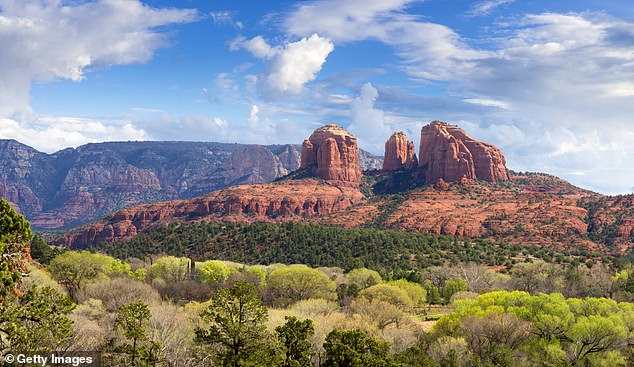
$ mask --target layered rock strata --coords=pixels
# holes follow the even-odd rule
[[[391,171],[395,170],[410,169],[417,168],[418,162],[415,152],[414,142],[408,140],[406,134],[403,132],[395,132],[388,140],[385,144],[385,151],[383,165],[383,170]]]
[[[421,172],[427,183],[435,183],[441,178],[448,183],[464,178],[469,179],[478,179],[489,182],[496,182],[510,180],[504,157],[498,148],[490,144],[478,141],[470,137],[459,127],[439,121],[434,121],[422,128],[421,133],[420,147],[418,159]]]
[[[315,130],[308,139],[304,141],[302,145],[301,168],[307,168],[312,169],[315,175],[325,180],[356,184],[360,182],[362,174],[359,163],[359,154],[356,138],[346,130],[334,124],[329,124]]]

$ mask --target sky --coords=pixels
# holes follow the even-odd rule
[[[356,134],[360,147],[382,156],[384,143],[393,131],[405,131],[418,148],[421,127],[435,119],[458,125],[473,137],[500,147],[511,170],[548,172],[585,188],[607,194],[634,193],[634,6],[630,0],[315,0],[311,1],[137,0],[0,0],[0,139],[15,139],[46,153],[91,142],[139,140],[183,140],[269,144],[302,142],[315,128],[332,121]]]

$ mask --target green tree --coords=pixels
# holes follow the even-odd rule
[[[41,264],[49,264],[52,259],[57,255],[63,251],[54,248],[50,246],[39,236],[35,235],[31,241],[30,248],[30,253],[32,258],[36,260]]]
[[[216,359],[219,365],[230,367],[263,365],[265,359],[263,355],[266,350],[269,335],[264,324],[268,317],[268,311],[259,298],[255,286],[247,281],[236,281],[232,287],[219,290],[214,295],[209,306],[201,314],[201,319],[210,325],[208,329],[196,328],[196,341],[205,344],[211,344],[219,350]]]
[[[166,256],[159,259],[153,264],[150,269],[152,278],[161,278],[168,282],[173,283],[183,281],[189,278],[189,270],[190,260],[185,257]]]
[[[318,270],[305,267],[287,267],[274,270],[269,276],[267,282],[271,295],[273,304],[280,306],[287,306],[298,301],[311,298],[321,298],[331,300],[336,300],[336,284],[325,274]]]
[[[30,223],[21,215],[17,214],[6,200],[0,199],[0,206],[0,302],[9,295],[15,293],[16,287],[22,276],[27,271],[25,267],[25,261],[28,251],[28,244],[33,235],[30,227]]]
[[[276,333],[283,350],[283,358],[282,367],[306,367],[311,365],[311,357],[315,354],[312,350],[312,346],[309,339],[314,333],[314,326],[312,320],[308,319],[300,322],[295,316],[285,316],[286,323],[275,328]]]
[[[51,350],[68,341],[72,335],[72,322],[65,316],[73,310],[74,306],[68,297],[61,295],[49,286],[39,289],[34,285],[27,289],[23,288],[21,281],[24,276],[28,275],[25,261],[27,257],[29,240],[32,236],[29,222],[15,212],[5,199],[1,199],[0,205],[0,353],[4,354],[9,350],[17,350],[39,352]]]
[[[395,367],[399,365],[394,362],[389,354],[389,343],[377,341],[361,330],[348,330],[342,331],[334,329],[327,335],[323,346],[325,351],[326,359],[323,365],[325,367]]]
[[[67,251],[55,257],[50,263],[49,268],[54,278],[64,285],[72,299],[77,300],[77,293],[85,284],[94,280],[101,276],[119,274],[128,276],[132,276],[130,269],[130,265],[119,260],[103,254],[91,253],[87,251],[78,252],[72,251]]]
[[[352,269],[347,275],[346,273],[346,278],[350,284],[356,284],[359,288],[359,290],[381,283],[382,283],[382,279],[379,273],[373,270],[365,268]]]
[[[152,315],[147,305],[141,301],[120,306],[115,324],[116,328],[122,332],[125,337],[129,342],[115,349],[118,352],[122,352],[130,357],[130,365],[135,366],[144,366],[157,363],[160,359],[160,354],[161,346],[160,342],[150,340],[150,320]]]
[[[200,281],[205,284],[212,285],[227,280],[232,272],[232,269],[230,268],[222,262],[217,260],[211,260],[203,262],[198,268],[200,276]]]
[[[358,296],[371,300],[379,300],[387,302],[400,307],[411,307],[415,304],[406,291],[396,285],[383,283],[385,284],[378,284],[365,289],[360,292]]]
[[[449,303],[453,295],[461,291],[468,291],[468,284],[463,280],[459,278],[454,278],[446,281],[442,287],[440,292],[444,300],[445,304]]]

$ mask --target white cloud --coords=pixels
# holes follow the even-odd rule
[[[279,48],[275,48],[269,45],[265,39],[261,36],[257,36],[250,39],[246,39],[243,37],[239,37],[232,41],[230,45],[230,51],[236,51],[242,48],[245,49],[254,55],[255,57],[263,59],[268,59],[274,56],[280,52]]]
[[[0,43],[2,47],[0,54],[0,116],[8,117],[15,113],[29,112],[29,90],[33,79],[46,80],[60,78],[78,81],[84,78],[85,71],[97,67],[144,62],[150,59],[156,49],[167,44],[166,34],[155,28],[177,23],[191,22],[198,17],[194,10],[156,9],[137,1],[98,0],[89,2],[33,1],[0,0]]]
[[[249,126],[252,129],[256,129],[258,124],[259,119],[258,114],[259,114],[259,110],[258,106],[254,104],[251,109],[248,120]]]
[[[509,4],[514,2],[516,0],[486,0],[477,3],[473,5],[467,14],[471,16],[482,16],[490,14],[492,11],[501,6]]]
[[[228,11],[216,11],[210,13],[211,18],[214,24],[219,25],[229,25],[234,27],[238,29],[244,28],[242,22],[235,20],[232,13]]]
[[[455,118],[454,122],[468,125],[474,136],[504,147],[511,168],[548,172],[561,175],[592,188],[605,187],[605,192],[613,192],[618,187],[625,193],[634,183],[634,172],[631,168],[634,146],[623,137],[634,133],[631,120],[634,108],[634,23],[602,13],[530,14],[487,28],[486,33],[464,38],[449,27],[429,22],[407,13],[408,1],[373,2],[357,16],[353,9],[361,4],[356,1],[342,2],[325,0],[305,3],[294,8],[282,24],[290,34],[302,36],[316,31],[339,44],[355,41],[376,40],[394,48],[401,61],[400,68],[411,77],[426,83],[443,82],[452,97],[423,100],[427,104],[416,106],[405,100],[389,96],[382,104],[388,122],[408,123],[418,115],[426,119],[432,110],[437,112],[432,118]],[[478,3],[480,12],[489,12],[509,2],[499,1]],[[606,164],[610,166],[615,182],[609,185],[604,176]],[[568,172],[587,172],[582,177]],[[475,43],[487,48],[475,48]]]
[[[343,1],[331,0],[323,0],[306,3],[298,6],[288,15],[283,24],[287,32],[300,37],[315,33],[325,36],[337,43],[343,43],[366,40],[377,40],[394,47],[397,53],[403,60],[403,68],[417,78],[436,80],[444,80],[450,78],[457,73],[470,71],[473,65],[472,60],[485,56],[487,52],[470,49],[453,30],[443,25],[422,21],[418,18],[405,13],[407,6],[416,0],[374,0],[370,1],[360,0]]]
[[[259,77],[259,89],[263,97],[270,99],[283,94],[299,94],[303,89],[305,84],[315,79],[329,55],[334,49],[333,43],[327,38],[321,37],[317,33],[294,42],[289,42],[282,46],[270,46],[263,37],[259,36],[250,39],[238,38],[230,44],[230,50],[246,49],[256,57],[263,59],[270,60],[267,66],[266,74]]]
[[[0,136],[4,139],[14,139],[44,152],[53,152],[68,147],[75,147],[92,142],[139,140],[149,140],[150,138],[146,131],[133,125],[129,120],[118,120],[98,121],[91,119],[73,117],[53,116],[42,116],[27,120],[17,121],[13,119],[0,118]]]
[[[350,117],[353,123],[349,126],[349,130],[359,139],[359,143],[363,148],[381,154],[384,143],[391,133],[391,129],[387,125],[384,111],[375,108],[375,103],[379,95],[378,90],[369,83],[365,83],[361,88],[359,96],[350,103]]]

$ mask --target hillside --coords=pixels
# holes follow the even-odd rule
[[[300,170],[274,183],[238,186],[210,193],[194,199],[142,205],[121,210],[97,222],[68,232],[54,239],[54,243],[75,248],[83,248],[102,242],[113,242],[132,238],[141,232],[154,230],[172,222],[202,222],[279,223],[288,221],[342,226],[400,230],[474,238],[484,238],[516,244],[529,244],[561,251],[578,250],[623,255],[631,250],[634,242],[632,196],[607,197],[576,187],[565,181],[546,174],[514,172],[506,169],[501,151],[491,145],[475,141],[458,128],[438,122],[423,127],[423,139],[432,140],[436,149],[428,158],[415,160],[419,165],[410,164],[411,149],[405,143],[392,149],[395,139],[389,140],[385,150],[397,155],[396,159],[385,156],[388,162],[402,161],[403,166],[368,172],[360,176],[356,159],[356,139],[339,127],[328,125],[315,131],[303,144]],[[455,178],[448,183],[438,174]]]
[[[195,142],[119,142],[88,144],[74,149],[70,148],[51,154],[45,154],[13,140],[0,140],[0,159],[4,163],[0,168],[0,197],[5,198],[30,221],[35,228],[42,229],[68,228],[95,220],[110,212],[138,204],[196,197],[228,186],[269,182],[297,169],[300,163],[299,145],[253,145]],[[361,164],[364,169],[380,168],[381,159],[363,151]]]

